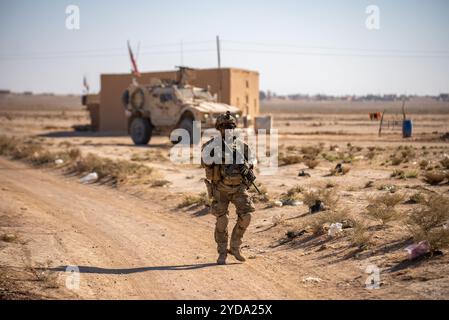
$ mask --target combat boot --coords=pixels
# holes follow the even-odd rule
[[[229,253],[233,255],[237,260],[242,262],[246,261],[246,259],[241,253],[240,249],[238,248],[231,248],[229,251]]]
[[[227,253],[219,253],[219,255],[217,259],[217,264],[220,265],[225,265],[226,263]]]

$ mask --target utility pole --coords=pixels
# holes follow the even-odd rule
[[[217,86],[218,84],[217,93],[217,98],[218,102],[222,102],[221,100],[222,82],[221,64],[220,47],[220,40],[218,35],[216,36],[217,54],[217,60],[218,64],[217,75]]]
[[[219,70],[221,68],[221,64],[220,49],[220,42],[218,34],[216,37],[217,53],[218,66]]]

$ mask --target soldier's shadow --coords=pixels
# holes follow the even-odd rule
[[[80,273],[101,274],[114,274],[112,275],[129,274],[138,273],[150,271],[173,271],[192,270],[211,267],[219,266],[215,263],[202,263],[198,264],[177,265],[159,266],[138,267],[134,268],[105,268],[90,266],[77,266]],[[35,268],[48,271],[60,271],[65,272],[68,266],[59,266],[52,268]],[[227,263],[226,266],[238,264],[242,263],[232,262],[234,263]],[[73,271],[73,268],[69,269]]]

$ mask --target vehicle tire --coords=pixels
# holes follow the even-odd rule
[[[193,136],[193,131],[194,127],[193,126],[193,119],[189,117],[185,117],[187,118],[182,119],[178,127],[178,128],[187,130],[188,134],[189,132],[190,140],[190,145],[194,144],[198,144],[199,141],[194,141]],[[170,141],[174,144],[176,144],[180,142],[179,140],[177,141]],[[197,136],[196,140],[199,140]]]
[[[140,88],[138,88],[131,94],[130,99],[132,107],[136,110],[143,108],[145,101],[145,96],[143,90]]]
[[[121,99],[123,107],[126,109],[128,109],[129,101],[130,103],[130,98],[129,91],[127,90],[125,90],[122,95]]]
[[[141,118],[139,117],[133,119],[130,125],[130,134],[134,144],[139,145],[143,145],[147,144],[150,140],[152,135],[152,126],[149,120],[145,118]]]

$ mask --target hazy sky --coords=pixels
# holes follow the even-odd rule
[[[222,40],[222,66],[237,67],[260,71],[260,89],[270,89],[278,93],[299,93],[353,94],[382,93],[435,94],[449,91],[449,0],[416,1],[355,1],[282,1],[235,1],[231,0],[221,1],[160,1],[50,1],[8,1],[0,0],[0,88],[22,91],[69,93],[80,93],[82,89],[82,76],[86,75],[94,92],[99,89],[99,73],[124,73],[131,70],[125,42],[130,39],[134,48],[140,43],[138,62],[141,71],[169,70],[180,64],[198,68],[216,67],[215,35],[219,35]],[[72,3],[80,8],[80,30],[66,29],[66,7]],[[369,30],[364,23],[368,15],[365,11],[368,5],[377,5],[380,10],[380,30]]]

